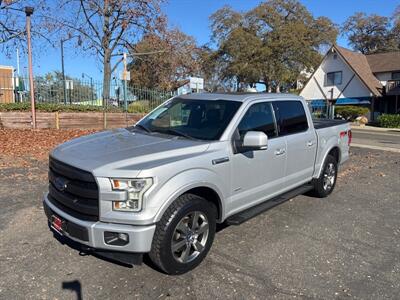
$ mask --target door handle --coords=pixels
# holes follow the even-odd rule
[[[312,141],[308,141],[307,144],[308,147],[310,147],[314,145],[314,142]]]
[[[275,150],[274,154],[278,156],[281,155],[285,154],[286,150],[283,148]]]

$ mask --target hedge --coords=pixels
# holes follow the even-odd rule
[[[57,112],[55,111],[62,112],[100,112],[104,111],[109,112],[122,112],[122,109],[115,107],[111,106],[104,108],[100,106],[84,105],[80,105],[76,104],[68,105],[53,103],[36,103],[35,107],[37,111],[42,112]],[[31,106],[29,102],[23,102],[21,103],[0,103],[0,112],[15,111],[31,111]]]
[[[132,102],[128,107],[128,109],[127,109],[129,113],[147,113],[151,111],[150,101],[146,100],[139,100]]]
[[[383,114],[379,116],[378,115],[377,121],[378,119],[379,126],[387,128],[400,128],[400,114]]]
[[[365,107],[355,106],[336,106],[335,109],[336,114],[338,114],[345,118],[345,119],[353,121],[354,120],[358,117],[361,116],[365,116],[369,111],[369,109]]]

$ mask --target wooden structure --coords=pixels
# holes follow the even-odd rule
[[[13,67],[9,66],[0,66],[0,103],[11,103],[15,102],[14,87],[14,78],[13,74],[14,70]]]
[[[36,118],[37,128],[43,129],[47,128],[60,129],[107,129],[125,127],[133,125],[140,119],[143,117],[143,114],[130,113],[126,114],[124,113],[82,112],[75,113],[67,112],[36,112]],[[0,112],[0,128],[28,129],[32,128],[31,121],[31,112]]]

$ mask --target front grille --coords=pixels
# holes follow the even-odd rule
[[[91,173],[68,165],[51,158],[49,160],[49,201],[60,209],[73,216],[81,220],[96,221],[99,219],[99,209],[98,188],[95,179]]]

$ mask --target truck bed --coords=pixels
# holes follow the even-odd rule
[[[320,129],[324,128],[331,127],[347,123],[349,122],[347,120],[325,119],[313,119],[314,128],[316,129]]]

